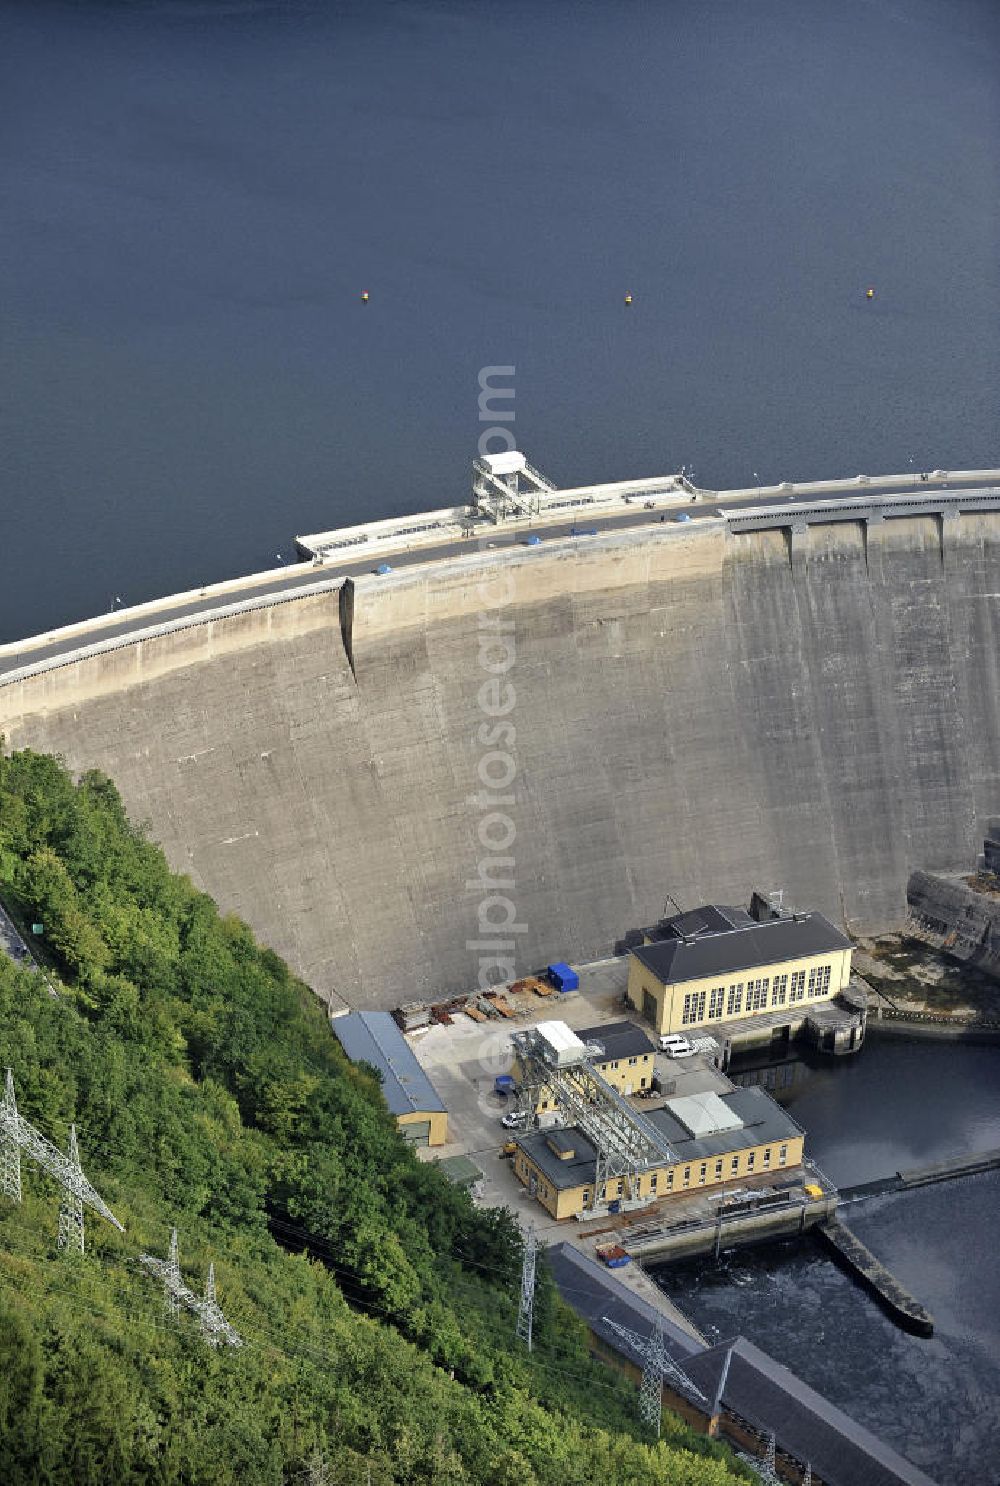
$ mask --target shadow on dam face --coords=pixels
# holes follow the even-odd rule
[[[719,527],[622,535],[535,552],[475,554],[238,614],[195,624],[0,686],[0,726],[10,745],[60,752],[73,769],[99,767],[115,778],[134,817],[148,821],[173,865],[250,923],[318,991],[358,1006],[389,1006],[473,987],[484,952],[483,903],[501,874],[516,912],[515,970],[610,953],[630,927],[656,919],[668,892],[685,906],[709,899],[744,901],[752,884],[784,888],[788,899],[857,929],[886,929],[902,919],[910,870],[962,868],[974,860],[981,824],[1000,811],[1000,516],[981,512],[950,523],[947,543],[937,518],[811,526],[793,550],[777,529],[735,536]],[[490,813],[507,820],[501,869]]]

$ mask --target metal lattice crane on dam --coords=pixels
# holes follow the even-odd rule
[[[476,511],[497,523],[506,519],[539,514],[542,496],[554,490],[555,486],[529,463],[523,453],[513,450],[495,455],[486,455],[473,460],[472,498]]]
[[[83,1210],[86,1205],[123,1233],[124,1227],[84,1175],[80,1162],[75,1126],[71,1126],[68,1154],[63,1152],[20,1115],[17,1109],[12,1070],[7,1068],[4,1097],[0,1103],[0,1192],[15,1201],[21,1202],[21,1175],[20,1162],[22,1152],[51,1175],[64,1190],[59,1216],[58,1247],[84,1252]]]
[[[577,1126],[594,1147],[597,1159],[592,1201],[599,1201],[608,1184],[622,1178],[625,1199],[638,1196],[638,1175],[653,1165],[665,1165],[678,1159],[666,1137],[628,1103],[590,1064],[591,1050],[574,1037],[563,1046],[553,1032],[547,1035],[546,1028],[559,1028],[561,1023],[544,1024],[512,1035],[511,1039],[520,1069],[518,1108],[532,1112],[542,1097],[554,1098],[566,1124]]]

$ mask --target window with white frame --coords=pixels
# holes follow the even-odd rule
[[[728,992],[727,1007],[726,1014],[730,1016],[737,1014],[742,1010],[743,987],[743,983],[736,983],[729,986]]]
[[[723,1014],[725,987],[721,986],[712,989],[709,994],[708,1015],[708,1019],[721,1019]]]
[[[805,989],[806,971],[800,971],[792,972],[790,978],[790,999],[792,1003],[798,1002],[805,998]]]
[[[682,1024],[687,1025],[699,1022],[704,1019],[707,993],[704,991],[687,993],[684,997],[682,1012]]]
[[[774,976],[772,981],[771,1002],[772,1006],[781,1006],[785,1004],[787,998],[788,980],[788,973]]]
[[[748,981],[746,989],[746,1011],[758,1011],[766,1007],[769,982],[767,978]]]

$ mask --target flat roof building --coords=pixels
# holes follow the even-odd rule
[[[404,1137],[415,1145],[441,1145],[447,1141],[447,1110],[389,1012],[352,1012],[332,1020],[331,1026],[345,1053],[352,1062],[369,1064],[381,1075],[384,1098]]]
[[[647,934],[647,942],[631,951],[627,998],[659,1034],[688,1031],[785,1009],[793,1013],[802,1005],[829,1001],[846,989],[850,980],[852,943],[820,913],[788,914],[771,910],[768,917],[756,918],[741,908],[710,904],[669,918]]]
[[[626,1192],[623,1178],[597,1184],[598,1153],[592,1141],[576,1126],[517,1134],[514,1173],[555,1219],[572,1218],[622,1199],[650,1201],[716,1187],[753,1176],[800,1167],[803,1158],[804,1132],[758,1085],[722,1095],[701,1094],[668,1101],[663,1107],[643,1116],[662,1138],[667,1156],[652,1161],[639,1173],[634,1190]]]

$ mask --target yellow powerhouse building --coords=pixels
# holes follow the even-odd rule
[[[750,1177],[801,1166],[804,1138],[801,1128],[758,1085],[726,1094],[702,1093],[674,1099],[644,1117],[668,1143],[669,1156],[650,1165],[638,1175],[638,1187],[627,1193],[623,1177],[596,1186],[597,1153],[591,1142],[578,1127],[543,1130],[516,1136],[515,1174],[552,1216],[559,1220],[600,1210],[617,1201],[654,1200],[745,1180]]]
[[[646,1033],[632,1022],[622,1021],[615,1023],[578,1030],[576,1035],[592,1052],[589,1061],[593,1068],[620,1093],[629,1096],[651,1087],[655,1066],[655,1047]]]
[[[758,920],[742,909],[712,904],[665,920],[643,945],[631,951],[627,999],[661,1035],[751,1018],[759,1014],[830,1000],[848,987],[851,969],[852,943],[820,913],[776,914]]]

